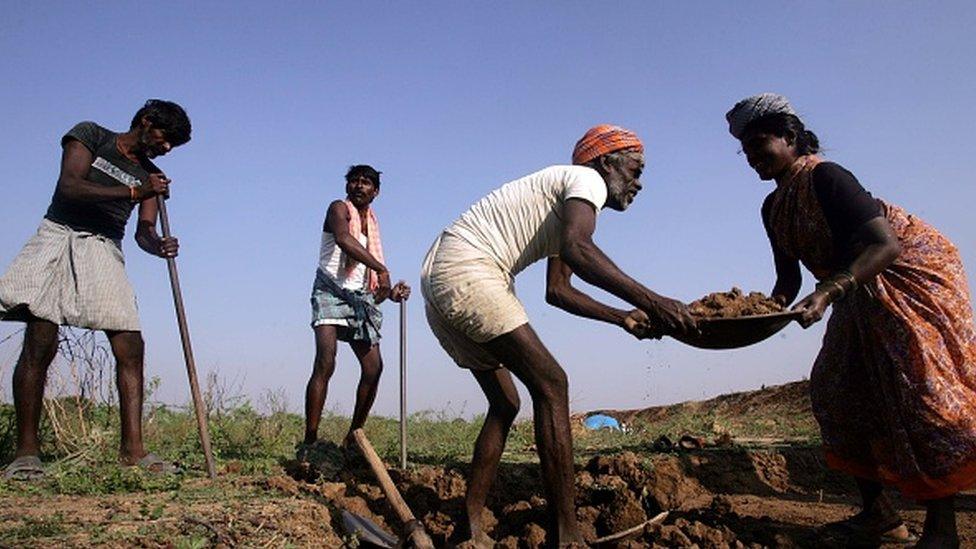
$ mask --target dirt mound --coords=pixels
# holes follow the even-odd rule
[[[314,482],[319,479],[336,480],[349,463],[350,458],[342,448],[333,442],[320,440],[312,444],[300,444],[296,452],[296,459],[286,461],[283,465],[288,475],[298,480],[303,480],[309,482]]]
[[[811,433],[816,432],[809,395],[809,382],[804,380],[777,386],[764,387],[758,390],[727,394],[704,401],[693,401],[670,405],[628,410],[605,410],[601,412],[611,416],[628,425],[640,422],[646,427],[652,428],[657,424],[663,424],[676,418],[693,416],[700,418],[709,418],[714,425],[732,427],[742,424],[745,420],[770,421],[788,420],[794,422],[802,422]],[[716,428],[712,432],[722,432],[722,429]]]
[[[759,292],[754,291],[746,295],[739,287],[734,287],[728,292],[720,292],[709,294],[689,304],[689,312],[696,317],[707,318],[732,318],[750,315],[757,315],[781,312],[785,309],[781,304]]]
[[[627,539],[614,542],[621,547],[727,546],[732,547],[790,547],[806,544],[810,530],[764,517],[751,517],[738,514],[733,496],[744,495],[783,497],[810,497],[826,486],[846,495],[850,490],[849,482],[831,481],[817,449],[808,448],[754,452],[739,448],[695,450],[681,454],[638,454],[631,452],[593,457],[576,473],[577,517],[584,536],[588,542],[629,529],[636,529]],[[537,464],[502,464],[484,516],[487,530],[501,547],[540,547],[547,537],[546,507]],[[456,467],[422,466],[390,473],[414,514],[420,519],[438,547],[449,547],[467,539],[464,499],[466,471]],[[289,494],[298,491],[317,494],[326,505],[363,515],[393,533],[398,533],[399,523],[367,469],[342,471],[342,481],[311,483],[289,479],[268,479],[269,487]],[[660,524],[646,524],[664,510],[670,513]]]

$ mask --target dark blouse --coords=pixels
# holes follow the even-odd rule
[[[847,255],[851,249],[856,230],[865,223],[876,217],[884,215],[881,205],[870,193],[863,188],[852,173],[836,163],[824,161],[815,167],[812,174],[812,183],[818,200],[831,231],[834,248],[840,255]],[[762,220],[775,252],[780,253],[772,239],[769,223],[769,211],[773,192],[764,201],[762,208]],[[842,258],[846,260],[854,258]]]

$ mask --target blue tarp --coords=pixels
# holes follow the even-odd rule
[[[586,418],[583,423],[586,428],[592,430],[606,429],[620,430],[620,423],[614,418],[604,414],[593,414]]]

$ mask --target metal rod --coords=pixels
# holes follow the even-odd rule
[[[183,350],[198,427],[201,443],[204,452],[208,476],[212,479],[216,478],[216,472],[208,428],[207,415],[200,390],[190,339],[179,281],[175,258],[166,258]],[[156,196],[164,239],[171,236],[165,201],[162,196]]]
[[[406,469],[407,465],[407,433],[406,424],[407,418],[406,405],[407,349],[406,338],[407,340],[406,319],[406,300],[401,300],[399,305],[400,313],[400,351],[399,355],[400,361],[400,469]]]

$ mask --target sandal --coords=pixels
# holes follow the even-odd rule
[[[178,474],[182,472],[182,469],[174,463],[167,461],[152,453],[148,453],[135,464],[131,466],[137,467],[149,473],[156,475],[161,475]]]
[[[42,462],[38,456],[22,456],[15,459],[4,469],[3,476],[5,480],[28,481],[33,481],[42,479],[45,475],[45,471]]]

